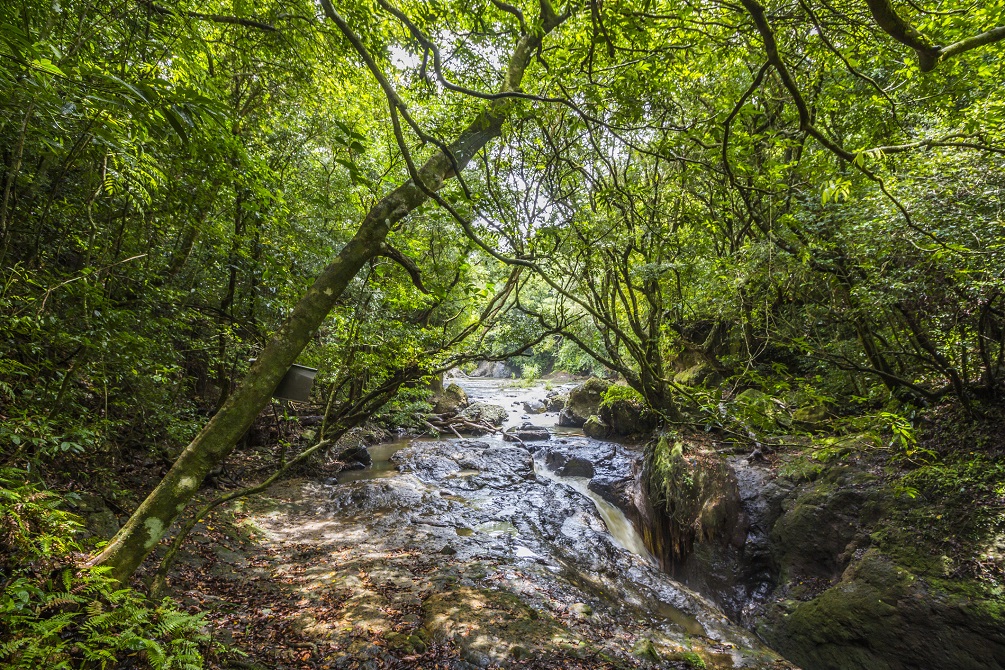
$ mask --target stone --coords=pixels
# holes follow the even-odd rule
[[[341,451],[335,459],[347,465],[344,469],[357,469],[361,467],[366,467],[372,465],[372,458],[366,447],[362,445],[355,445]]]
[[[574,455],[555,471],[561,476],[593,478],[595,470],[593,464],[588,460]]]
[[[655,430],[658,424],[658,416],[652,412],[639,400],[631,398],[619,398],[601,406],[599,410],[599,417],[609,428],[609,434],[624,436],[645,434]]]
[[[437,398],[436,396],[433,412],[437,414],[455,414],[469,406],[469,401],[465,391],[460,386],[455,383],[450,383]]]
[[[558,425],[570,427],[582,427],[591,415],[597,414],[603,394],[612,384],[594,377],[569,391],[568,399],[559,416]]]
[[[705,362],[700,362],[678,373],[674,377],[674,382],[679,385],[688,386],[716,386],[721,380],[721,375],[712,366]]]
[[[540,426],[536,426],[528,422],[526,422],[519,427],[510,429],[502,434],[505,441],[516,441],[515,437],[524,442],[531,441],[543,441],[551,439],[551,435],[547,428]]]
[[[589,437],[596,439],[605,439],[610,431],[610,427],[597,415],[591,415],[583,425],[584,434]]]
[[[824,421],[828,418],[829,412],[825,404],[820,403],[800,407],[796,409],[792,416],[793,423],[807,428],[811,428]]]
[[[484,421],[495,426],[501,426],[503,422],[508,416],[506,409],[498,405],[481,402],[474,402],[458,414],[463,419],[474,422]]]
[[[523,402],[523,410],[529,414],[541,414],[547,412],[547,405],[542,400],[532,400]]]
[[[88,493],[77,494],[77,500],[73,502],[74,512],[83,518],[85,537],[97,537],[103,539],[111,539],[119,529],[119,525],[116,515],[107,505],[101,496]]]
[[[560,393],[556,391],[550,391],[544,401],[547,412],[560,412],[565,406],[568,400],[568,394]]]

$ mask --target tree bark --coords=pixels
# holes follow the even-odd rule
[[[476,118],[458,136],[446,151],[438,151],[417,171],[424,189],[409,180],[387,195],[366,215],[355,234],[297,304],[286,323],[272,336],[244,379],[212,419],[183,451],[167,474],[100,554],[90,561],[90,565],[110,567],[110,577],[125,582],[153,549],[198,490],[207,474],[224,460],[267,403],[279,382],[339,299],[346,287],[367,261],[388,251],[384,241],[394,225],[428,199],[427,192],[437,190],[460,169],[488,142],[499,135],[504,122],[516,103],[514,97],[496,96],[486,104]],[[545,35],[561,23],[561,19],[546,21],[544,30],[526,34],[517,42],[506,69],[500,93],[518,92],[526,69]]]

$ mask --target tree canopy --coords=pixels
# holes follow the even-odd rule
[[[665,421],[721,422],[717,407],[739,389],[770,377],[803,393],[870,410],[924,406],[950,399],[971,414],[1000,399],[1005,381],[1005,224],[1001,215],[1005,180],[1005,2],[864,0],[636,0],[234,1],[64,0],[52,3],[8,2],[0,9],[0,437],[4,467],[28,471],[57,488],[99,486],[117,461],[136,449],[165,464],[164,478],[111,543],[93,561],[126,581],[248,430],[294,360],[320,368],[317,398],[326,420],[322,442],[379,413],[407,425],[427,395],[426,384],[445,370],[477,360],[509,360],[529,371],[605,369],[620,377]],[[104,465],[68,473],[91,459]]]

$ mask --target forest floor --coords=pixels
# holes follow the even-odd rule
[[[362,554],[354,538],[337,539],[339,533],[329,532],[336,522],[319,516],[303,495],[307,480],[296,479],[278,483],[265,495],[253,497],[232,509],[215,513],[194,528],[169,577],[170,592],[188,612],[205,614],[207,627],[217,649],[208,655],[208,668],[318,669],[339,668],[462,668],[460,645],[447,640],[433,641],[423,625],[433,596],[458,580],[437,570],[447,557],[392,547],[374,553],[372,546]],[[595,668],[624,667],[623,663],[581,659],[558,652],[553,661],[515,658],[511,665],[529,667]],[[512,620],[511,612],[499,611],[489,614]],[[583,617],[578,611],[568,611],[566,618]]]

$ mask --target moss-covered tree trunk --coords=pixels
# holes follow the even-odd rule
[[[207,474],[224,460],[267,403],[279,382],[326,317],[349,283],[366,262],[383,252],[386,238],[392,227],[428,199],[427,191],[435,191],[459,169],[464,168],[476,152],[500,134],[503,123],[516,103],[514,97],[494,97],[449,147],[450,155],[438,151],[417,171],[426,190],[409,180],[386,196],[367,214],[356,233],[298,303],[287,321],[271,338],[244,379],[211,420],[184,450],[166,475],[102,552],[92,560],[90,564],[111,567],[111,576],[121,581],[127,580],[160,540],[200,487]],[[504,76],[502,93],[518,91],[525,71],[544,36],[561,23],[544,0],[542,4],[545,30],[524,35],[517,43]]]

